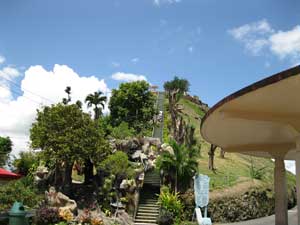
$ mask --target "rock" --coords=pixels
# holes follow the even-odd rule
[[[46,200],[50,207],[56,207],[60,210],[69,210],[73,213],[76,213],[77,211],[77,203],[73,200],[71,199],[67,196],[60,192],[56,192],[55,188],[50,186],[49,191],[48,193],[46,190],[45,194]]]
[[[158,138],[149,137],[145,137],[143,141],[143,144],[150,143],[148,144],[153,145],[157,147],[158,148],[160,148],[161,144],[161,140]]]
[[[142,150],[138,150],[134,152],[131,156],[131,157],[133,160],[137,160],[140,159],[141,153],[142,155]]]
[[[161,146],[162,151],[166,151],[173,155],[174,155],[174,150],[173,149],[169,144],[165,143]]]

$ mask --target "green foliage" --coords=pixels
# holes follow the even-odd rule
[[[129,127],[134,129],[138,133],[139,133],[150,128],[151,126],[150,122],[155,114],[155,96],[150,92],[149,85],[146,81],[138,81],[134,82],[124,83],[120,84],[119,89],[113,89],[112,94],[109,105],[111,120],[113,126],[119,126],[123,121],[127,123]]]
[[[173,148],[174,154],[172,154],[169,152],[164,152],[157,158],[156,165],[159,170],[162,170],[173,177],[175,181],[175,192],[179,186],[179,188],[184,190],[188,187],[192,178],[196,173],[198,168],[197,155],[197,150],[193,148],[188,150],[184,145],[178,145],[174,140],[170,140],[170,146]],[[180,184],[176,181],[180,180]]]
[[[20,152],[19,157],[17,158],[13,161],[13,165],[16,169],[17,173],[21,174],[21,175],[25,176],[29,173],[31,169],[33,169],[38,166],[38,159],[37,154],[31,151],[22,151],[24,152]]]
[[[172,91],[177,92],[177,101],[179,101],[179,100],[183,94],[189,90],[189,84],[188,80],[179,78],[180,77],[175,76],[173,80],[165,82],[164,84],[164,88],[167,93],[174,92]]]
[[[253,160],[251,157],[251,162],[249,167],[250,173],[250,177],[253,179],[262,180],[264,176],[266,168],[265,166],[260,168],[256,168],[254,164]]]
[[[117,176],[127,176],[127,175],[129,171],[129,162],[127,154],[121,151],[118,151],[111,155],[110,155],[104,160],[100,163],[100,168],[109,173],[109,174],[113,174]]]
[[[0,211],[10,209],[14,202],[17,201],[21,202],[26,206],[31,208],[37,205],[38,202],[40,202],[41,198],[37,193],[37,191],[34,187],[30,186],[28,186],[29,181],[27,177],[25,177],[16,181],[12,181],[4,185],[0,185]],[[31,183],[32,185],[32,181],[31,179]]]
[[[104,105],[107,100],[107,97],[102,95],[103,93],[100,91],[96,92],[92,93],[94,94],[90,94],[86,97],[85,102],[87,102],[87,106],[90,107],[94,106],[94,118],[95,120],[99,119],[102,114],[102,108],[103,110],[105,105]]]
[[[75,160],[83,160],[92,158],[94,161],[101,160],[103,156],[108,148],[108,143],[104,140],[102,132],[100,132],[95,123],[88,114],[84,113],[76,104],[66,105],[60,103],[58,104],[44,107],[42,110],[38,110],[37,117],[31,128],[30,132],[31,146],[35,149],[41,149],[46,160],[49,161],[73,162]]]
[[[121,124],[117,126],[112,128],[111,130],[111,134],[110,135],[115,138],[118,139],[124,139],[132,137],[135,135],[135,130],[131,128],[129,128],[128,123],[124,122],[121,123]]]
[[[167,211],[172,213],[175,218],[180,218],[183,209],[183,205],[180,200],[179,198],[179,194],[177,193],[172,193],[168,190],[167,190],[160,193],[158,202],[161,208],[165,209]]]
[[[9,155],[12,150],[12,144],[13,146],[11,139],[8,137],[1,137],[0,135],[0,167],[1,167],[6,164],[7,161],[9,157]]]

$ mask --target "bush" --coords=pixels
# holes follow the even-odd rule
[[[19,158],[17,158],[13,161],[13,165],[16,169],[18,171],[16,172],[25,176],[28,175],[28,174],[32,168],[37,167],[38,165],[37,155],[33,152],[29,151],[30,152],[20,152]]]
[[[36,215],[36,219],[37,225],[46,225],[58,223],[60,221],[59,212],[57,208],[50,208],[46,206],[43,206],[37,210]]]
[[[170,212],[166,210],[162,210],[159,216],[158,221],[157,221],[159,225],[170,225],[174,224],[174,217],[173,213]]]
[[[158,201],[161,208],[171,213],[172,213],[175,218],[179,218],[181,216],[183,208],[183,204],[181,202],[179,198],[179,194],[178,193],[174,193],[174,194],[169,191],[163,191],[159,196],[159,201]]]
[[[27,186],[28,180],[29,178],[25,177],[20,179],[16,181],[12,181],[2,186],[0,186],[0,211],[10,209],[14,202],[17,201],[21,202],[26,206],[31,208],[35,206],[40,202],[41,198],[37,193],[36,189],[30,186]]]
[[[115,127],[112,128],[111,132],[111,136],[117,139],[123,139],[127,138],[132,137],[136,134],[135,133],[134,129],[128,127],[128,123],[124,122],[122,122],[119,126]]]

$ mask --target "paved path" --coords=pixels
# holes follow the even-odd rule
[[[162,120],[159,124],[159,125],[154,127],[153,136],[153,137],[158,138],[160,138],[162,142],[163,134],[163,117]],[[158,111],[162,111],[164,114],[164,92],[160,92],[158,93],[157,102],[157,107]]]
[[[234,223],[230,223],[226,224],[226,225],[274,225],[275,223],[275,219],[274,215],[271,216],[247,221]],[[289,220],[289,225],[297,225],[297,209],[295,208],[290,210],[289,210],[288,214]],[[225,225],[225,224],[214,224],[217,225]]]

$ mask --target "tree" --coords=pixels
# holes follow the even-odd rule
[[[102,95],[103,93],[100,91],[96,92],[92,93],[94,94],[90,94],[86,97],[85,102],[86,102],[88,107],[94,107],[94,118],[95,120],[99,119],[102,114],[102,109],[104,109],[105,103],[107,101],[107,97]]]
[[[209,170],[213,170],[213,171],[215,170],[214,163],[214,157],[217,146],[213,144],[211,144],[210,149],[208,152],[209,158],[209,167],[208,165]]]
[[[184,129],[183,129],[185,125],[183,118],[178,114],[181,112],[181,108],[180,108],[178,103],[181,97],[188,91],[189,87],[189,82],[185,79],[181,79],[176,76],[175,76],[173,80],[165,82],[164,85],[165,92],[167,93],[169,104],[169,109],[171,117],[171,123],[173,138],[178,142],[176,143],[182,144],[184,139]]]
[[[60,103],[50,106],[46,106],[37,111],[37,116],[30,130],[31,145],[33,149],[41,149],[44,158],[48,165],[55,165],[56,177],[59,177],[59,171],[64,169],[63,180],[63,187],[67,193],[72,182],[71,175],[74,161],[83,161],[90,159],[94,161],[101,160],[106,152],[108,144],[104,139],[102,134],[97,127],[96,123],[91,119],[89,114],[85,113],[75,104],[67,105]]]
[[[12,150],[12,146],[13,146],[11,139],[8,137],[1,137],[0,135],[0,165],[1,167],[4,166],[9,158],[9,155]]]
[[[165,171],[163,172],[172,176],[174,181],[174,187],[176,193],[178,189],[183,190],[189,187],[191,179],[196,173],[198,169],[197,155],[195,149],[188,149],[183,145],[178,145],[175,140],[170,140],[170,144],[175,154],[165,151],[159,156],[157,160],[156,165],[159,169]],[[177,182],[180,180],[180,183]]]
[[[88,107],[94,107],[94,119],[95,121],[99,119],[102,114],[102,109],[104,109],[104,105],[107,99],[107,97],[106,96],[102,96],[103,93],[100,91],[99,92],[95,92],[92,94],[90,94],[86,97],[85,102],[86,102]],[[85,179],[84,183],[87,184],[91,183],[93,179],[93,172],[94,166],[91,160],[90,159],[86,159],[84,163],[84,175]]]
[[[31,151],[23,151],[21,152],[20,153],[18,158],[17,158],[13,161],[13,165],[16,169],[18,174],[25,176],[29,173],[31,168],[38,165],[38,159],[37,154]]]
[[[113,89],[112,94],[109,105],[111,120],[113,126],[117,126],[124,122],[128,123],[129,128],[133,128],[138,134],[142,131],[151,127],[150,121],[152,120],[156,112],[155,107],[155,96],[151,92],[149,88],[149,84],[145,81],[137,81],[133,82],[125,83],[120,84],[119,89]]]

